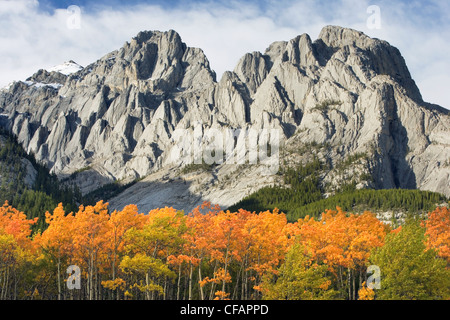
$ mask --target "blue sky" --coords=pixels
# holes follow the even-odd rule
[[[314,41],[323,26],[330,24],[353,28],[364,32],[370,36],[386,40],[400,50],[426,101],[439,104],[450,109],[450,96],[447,92],[450,82],[450,0],[404,1],[340,0],[336,1],[314,0],[217,1],[209,0],[158,0],[152,1],[132,0],[128,1],[110,0],[89,1],[85,0],[0,0],[0,88],[14,80],[23,80],[40,68],[47,68],[71,59],[83,65],[90,63],[107,53],[120,47],[141,30],[176,30],[188,46],[199,47],[204,50],[219,78],[225,70],[232,70],[242,55],[252,51],[263,51],[274,41],[289,40],[302,33],[308,33]],[[370,28],[367,22],[370,15],[367,10],[372,4],[380,7],[380,29]],[[68,21],[74,14],[66,9],[74,4],[80,8],[79,28],[69,28]]]

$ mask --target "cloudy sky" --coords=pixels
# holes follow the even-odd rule
[[[263,51],[274,41],[289,40],[302,33],[308,33],[312,39],[316,39],[322,27],[330,24],[353,28],[364,32],[370,36],[386,40],[400,50],[405,58],[408,66],[421,91],[425,101],[438,104],[450,109],[450,9],[450,1],[444,0],[413,1],[393,0],[389,1],[349,0],[328,1],[322,0],[266,0],[262,1],[204,0],[157,0],[153,1],[135,0],[128,1],[110,0],[98,0],[94,1],[78,0],[61,1],[49,0],[0,0],[0,88],[15,80],[23,80],[41,68],[48,68],[72,59],[83,66],[93,62],[105,54],[120,47],[142,30],[176,30],[188,46],[203,48],[219,78],[225,70],[232,70],[241,56],[247,52]]]

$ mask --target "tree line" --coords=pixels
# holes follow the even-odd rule
[[[306,216],[294,222],[288,222],[286,215],[277,211],[252,212],[241,209],[233,212],[205,203],[188,213],[165,207],[141,214],[135,205],[128,205],[123,210],[110,212],[107,203],[101,201],[92,206],[80,206],[77,211],[67,212],[61,203],[51,212],[45,212],[46,229],[33,231],[31,227],[38,222],[6,203],[0,209],[0,299],[161,300],[194,300],[229,299],[251,300],[270,299],[450,299],[450,210],[446,207],[438,207],[423,218],[410,219],[400,227],[394,227],[378,220],[373,213],[353,214],[338,208],[324,211],[319,218]],[[368,268],[373,264],[381,269],[381,288],[370,288]],[[81,270],[75,277],[67,272],[71,265]],[[72,280],[79,283],[79,287],[71,287]]]
[[[280,173],[283,177],[286,186],[265,186],[227,209],[232,211],[240,208],[251,211],[261,211],[277,209],[287,214],[288,221],[293,222],[308,215],[318,217],[328,208],[334,208],[338,206],[347,211],[361,211],[367,210],[378,211],[401,211],[414,214],[428,212],[441,203],[445,203],[449,200],[441,193],[411,189],[356,189],[356,182],[354,181],[341,187],[335,195],[326,198],[317,173],[324,168],[319,159],[315,159],[306,165],[301,165],[296,168],[286,168]]]

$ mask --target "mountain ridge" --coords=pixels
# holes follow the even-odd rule
[[[26,82],[17,82],[0,94],[0,123],[17,136],[20,143],[61,178],[71,177],[85,194],[114,181],[141,180],[110,201],[113,208],[119,208],[131,200],[145,209],[166,205],[188,210],[205,200],[227,207],[265,186],[283,184],[277,175],[259,176],[261,166],[221,164],[208,171],[200,170],[184,174],[180,173],[187,163],[172,164],[170,155],[174,148],[173,134],[177,129],[193,133],[197,125],[204,132],[210,129],[261,130],[278,129],[281,133],[281,165],[296,165],[310,161],[314,155],[330,165],[320,176],[321,184],[329,186],[326,191],[332,193],[335,187],[355,176],[371,175],[371,181],[358,181],[358,188],[414,188],[450,194],[450,148],[449,133],[450,123],[448,110],[424,102],[400,52],[385,41],[371,38],[359,31],[335,26],[325,26],[315,42],[306,34],[270,44],[264,53],[256,52],[244,54],[233,71],[226,71],[218,82],[202,49],[188,47],[174,30],[141,32],[123,47],[108,54],[77,72],[67,75],[57,72],[39,71]],[[337,167],[353,155],[366,153],[362,164],[354,164],[339,173]]]

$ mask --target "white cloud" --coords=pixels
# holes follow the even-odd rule
[[[80,29],[69,29],[66,23],[71,14],[62,8],[49,14],[39,9],[38,2],[29,0],[9,1],[1,0],[0,8],[0,87],[14,80],[25,79],[40,68],[48,68],[71,59],[83,65],[87,65],[107,53],[120,47],[141,30],[176,30],[187,45],[202,48],[219,76],[226,70],[232,70],[238,61],[246,52],[263,51],[274,41],[290,39],[301,33],[308,33],[314,40],[324,25],[333,24],[358,29],[374,37],[384,39],[400,49],[426,101],[434,102],[450,109],[450,97],[446,92],[450,79],[450,61],[449,28],[444,26],[438,31],[427,27],[427,20],[414,9],[417,3],[411,3],[380,1],[382,28],[371,30],[367,28],[366,21],[369,16],[366,9],[372,3],[368,0],[320,1],[316,0],[296,1],[267,1],[263,7],[253,4],[243,4],[237,1],[231,2],[190,3],[188,7],[178,7],[167,9],[154,5],[141,5],[116,9],[106,7],[89,11],[82,7]],[[431,1],[432,9],[439,11],[446,16],[450,13],[448,4]]]

